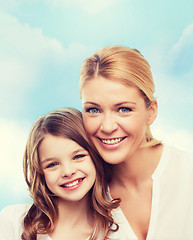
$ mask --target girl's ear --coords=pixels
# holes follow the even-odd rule
[[[152,101],[148,109],[148,118],[147,125],[151,125],[155,120],[157,116],[158,109],[158,105],[156,100],[155,100],[153,101]]]

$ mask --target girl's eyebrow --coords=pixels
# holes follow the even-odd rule
[[[42,160],[41,163],[43,164],[50,161],[57,160],[54,158],[46,158]]]
[[[87,152],[88,151],[83,148],[79,148],[81,149],[78,149],[72,152],[72,154],[74,154],[85,151]]]
[[[41,161],[42,164],[45,164],[46,162],[58,160],[56,158],[52,157],[50,158],[46,158]],[[80,148],[72,152],[72,155],[74,155],[80,152],[84,152],[83,151],[87,152],[88,151],[83,148]]]

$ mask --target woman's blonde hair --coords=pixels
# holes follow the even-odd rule
[[[87,151],[88,151],[94,163],[96,170],[96,179],[94,185],[90,191],[88,204],[90,204],[90,207],[95,220],[94,230],[90,240],[96,240],[101,228],[103,235],[103,239],[107,239],[108,234],[110,231],[114,231],[118,230],[118,225],[114,223],[114,221],[111,215],[111,210],[119,206],[120,199],[115,199],[114,201],[110,202],[105,199],[106,195],[106,180],[104,176],[103,161],[95,148],[87,136],[84,129],[82,121],[82,115],[80,111],[72,108],[66,108],[53,111],[46,115],[38,118],[32,127],[26,146],[23,161],[24,176],[33,200],[33,204],[24,219],[23,226],[24,224],[24,230],[22,236],[22,240],[33,240],[37,239],[37,234],[46,234],[53,231],[58,216],[57,197],[51,193],[46,184],[38,153],[38,149],[46,134],[51,134],[55,136],[61,136],[73,140]],[[116,226],[114,230],[113,223]]]
[[[100,76],[105,78],[111,81],[118,81],[128,86],[134,86],[139,90],[143,97],[147,108],[150,106],[153,101],[155,101],[154,94],[155,88],[151,70],[148,62],[138,50],[129,48],[124,46],[108,46],[96,52],[85,60],[82,65],[80,73],[80,79],[79,84],[80,92],[81,94],[82,89],[86,83]],[[160,141],[157,140],[152,136],[149,125],[146,131],[146,138],[147,142],[146,146],[152,146],[160,144]]]

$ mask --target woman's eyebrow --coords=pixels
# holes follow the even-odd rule
[[[115,106],[119,106],[125,104],[132,104],[136,105],[136,103],[131,101],[123,101],[125,102],[121,102],[114,105]]]
[[[101,106],[99,104],[92,102],[85,102],[84,105],[89,104],[90,104],[97,106]]]

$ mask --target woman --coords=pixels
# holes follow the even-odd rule
[[[0,211],[0,240],[20,239],[25,240],[59,240],[63,239],[80,240],[94,240],[98,239],[102,240],[110,238],[112,239],[127,240],[119,230],[111,215],[111,210],[118,206],[120,200],[108,201],[105,199],[106,187],[101,159],[95,150],[87,137],[83,127],[81,113],[77,110],[68,108],[53,111],[48,114],[37,119],[32,128],[28,139],[24,156],[24,175],[33,199],[33,205],[27,205],[26,204],[9,206]]]
[[[116,221],[120,222],[128,235],[128,239],[174,240],[179,239],[192,239],[193,231],[192,225],[193,221],[193,156],[175,149],[167,146],[154,138],[151,133],[150,126],[156,118],[158,109],[157,102],[153,95],[154,93],[154,84],[150,67],[148,63],[139,51],[122,46],[109,46],[98,51],[84,61],[80,73],[80,90],[83,108],[83,120],[86,131],[105,162],[110,163],[109,168],[111,168],[111,180],[109,184],[109,193],[112,198],[120,197],[121,201],[120,208],[115,212],[114,216]]]

